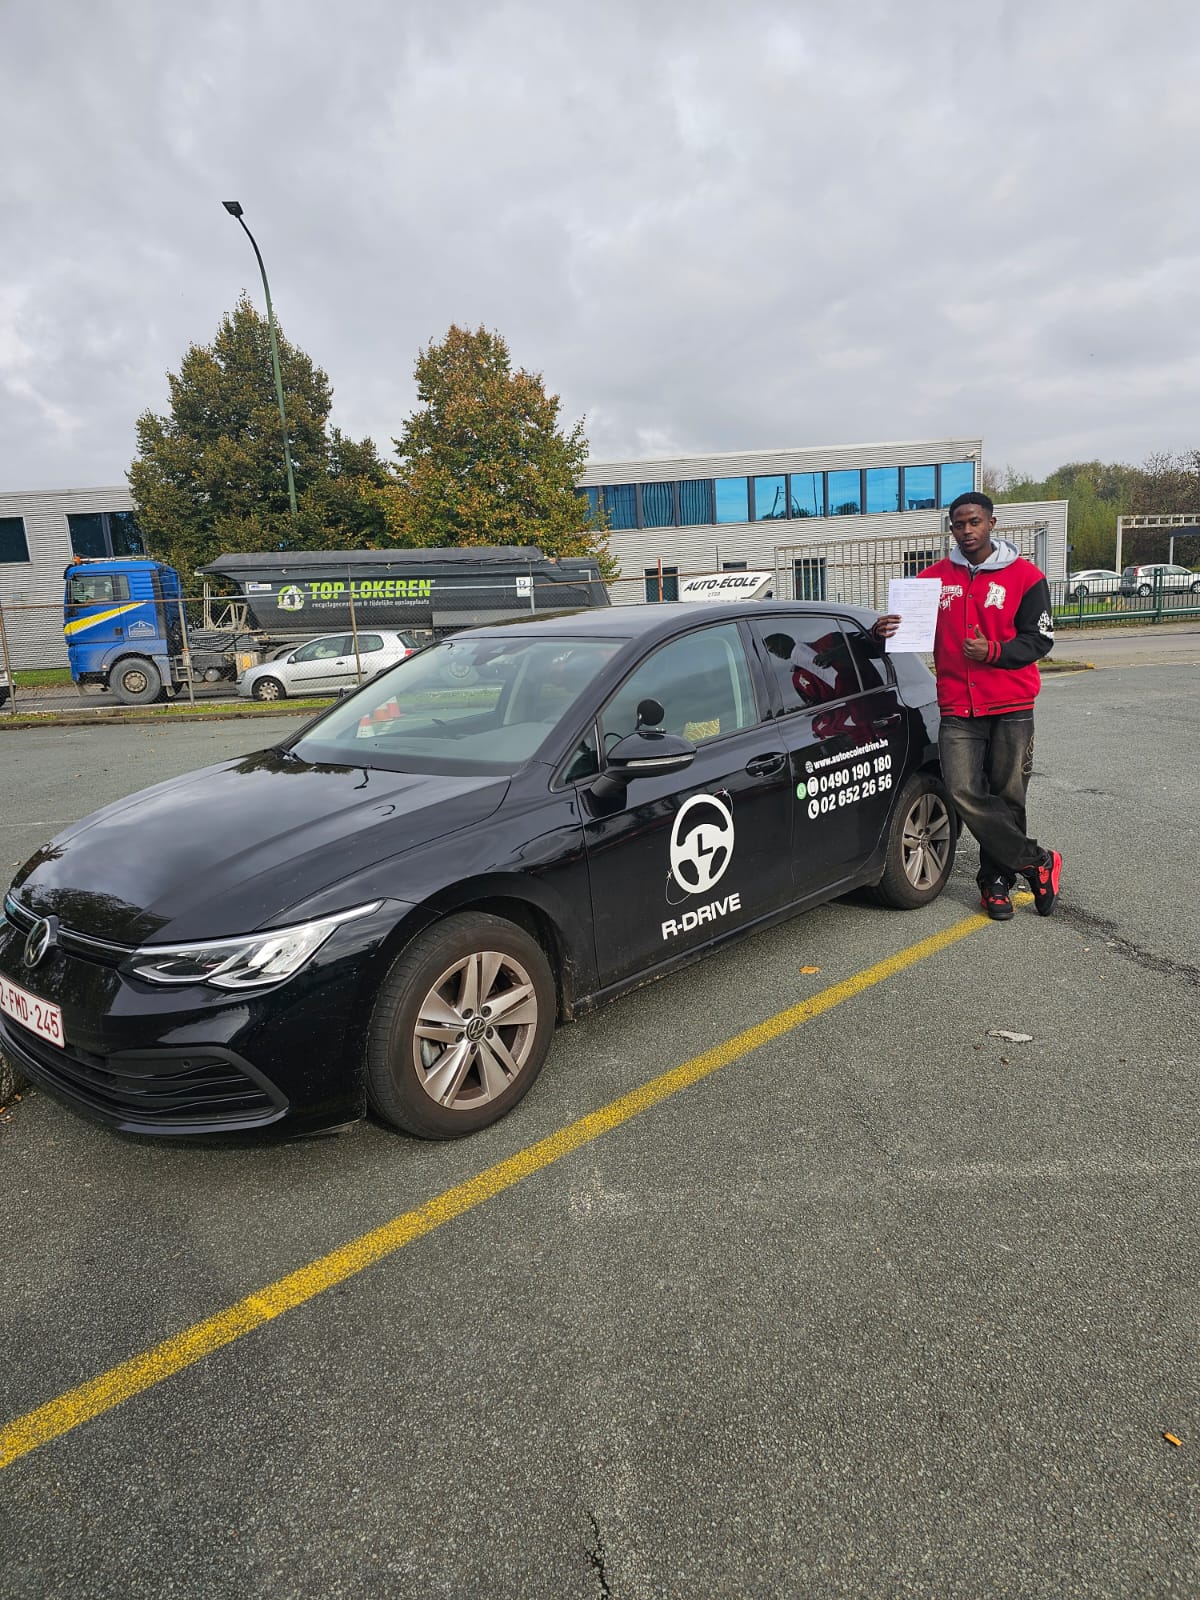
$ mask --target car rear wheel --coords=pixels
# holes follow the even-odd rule
[[[1147,597],[1151,595],[1153,591],[1151,585],[1147,584],[1142,584],[1137,587],[1136,592],[1139,597]]]
[[[911,775],[901,790],[890,823],[884,872],[871,894],[878,903],[895,908],[914,909],[932,902],[943,891],[954,863],[958,827],[943,784],[929,773]]]
[[[547,957],[538,942],[521,927],[490,914],[471,912],[451,916],[426,931],[399,955],[380,988],[368,1035],[366,1068],[368,1101],[376,1112],[399,1129],[425,1138],[446,1139],[473,1133],[504,1116],[532,1086],[548,1054],[556,1018],[556,987]]]
[[[254,699],[265,702],[273,702],[286,697],[286,691],[282,683],[274,677],[265,676],[256,680],[253,686],[252,693]]]
[[[1190,592],[1193,594],[1200,594],[1200,581],[1195,581],[1190,586]]]

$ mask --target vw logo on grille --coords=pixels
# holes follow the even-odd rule
[[[26,940],[23,955],[24,966],[33,969],[42,961],[48,950],[57,942],[57,919],[52,917],[38,920],[31,929]]]

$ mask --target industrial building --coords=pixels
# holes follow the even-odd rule
[[[982,440],[969,438],[590,463],[579,482],[579,492],[608,518],[610,548],[621,573],[611,592],[615,604],[675,599],[680,579],[698,573],[745,570],[772,572],[777,596],[848,601],[883,607],[887,575],[910,575],[943,553],[947,506],[959,493],[981,486]],[[11,658],[20,667],[66,665],[61,626],[62,572],[74,556],[99,557],[144,553],[127,486],[0,495],[0,599]],[[1065,578],[1067,567],[1067,505],[1065,501],[997,505],[997,521],[1052,580]]]

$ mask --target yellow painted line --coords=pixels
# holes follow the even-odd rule
[[[421,1205],[372,1230],[0,1428],[0,1469],[168,1378],[492,1198],[726,1066],[987,926],[988,918],[976,913],[726,1040]]]

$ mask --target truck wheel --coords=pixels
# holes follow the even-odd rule
[[[273,702],[286,697],[286,691],[282,683],[277,679],[269,676],[265,676],[256,680],[252,690],[253,699],[264,702]]]
[[[908,778],[896,802],[889,829],[885,870],[870,895],[879,904],[899,909],[914,909],[929,903],[940,895],[953,867],[957,842],[955,820],[942,782],[925,773],[917,773]]]
[[[132,705],[151,704],[158,700],[163,690],[162,678],[156,665],[148,659],[134,657],[123,660],[111,675],[110,684],[117,699],[123,704]]]
[[[507,921],[486,913],[468,912],[449,916],[422,934],[399,956],[381,985],[369,1030],[366,1054],[367,1096],[372,1108],[395,1127],[428,1139],[453,1139],[481,1129],[507,1113],[531,1086],[549,1053],[556,1017],[555,980],[543,949],[529,933]]]

